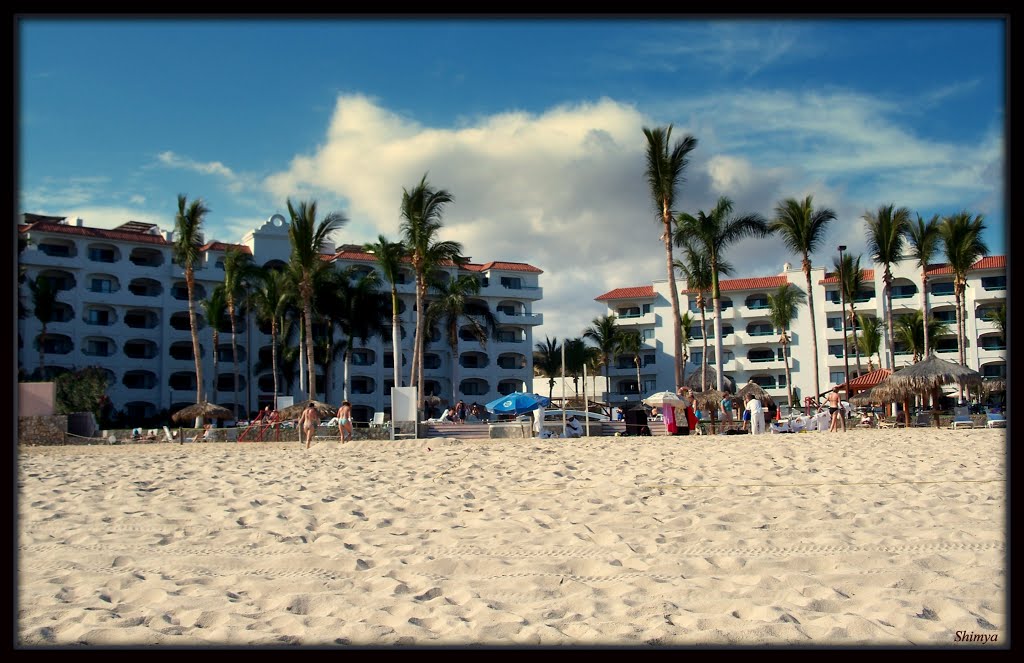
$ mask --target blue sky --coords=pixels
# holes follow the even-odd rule
[[[665,279],[664,253],[644,178],[644,127],[673,125],[673,138],[691,134],[698,140],[678,196],[679,211],[709,210],[723,194],[733,199],[736,212],[771,215],[779,199],[809,195],[838,214],[817,264],[831,264],[835,246],[845,242],[854,253],[865,249],[862,213],[892,202],[927,217],[964,210],[986,217],[991,253],[1005,254],[1005,25],[1000,19],[511,19],[202,19],[59,20],[23,19],[19,31],[19,208],[25,212],[83,217],[87,225],[113,227],[133,218],[172,229],[177,193],[203,198],[210,209],[207,237],[233,242],[293,200],[316,198],[321,210],[343,211],[351,220],[335,241],[352,244],[398,234],[401,189],[413,187],[423,174],[456,197],[445,216],[445,238],[460,241],[474,261],[513,260],[543,268],[545,325],[535,331],[536,338],[575,336],[605,309],[592,299],[610,289]],[[737,243],[727,255],[741,277],[777,274],[789,256],[777,240]]]

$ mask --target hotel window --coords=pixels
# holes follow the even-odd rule
[[[655,330],[652,328],[642,330],[642,336],[643,340],[650,340],[654,339],[655,335]]]
[[[842,328],[842,316],[829,316],[826,320],[826,326],[832,328],[833,330],[840,331]]]
[[[114,251],[110,249],[92,248],[89,251],[89,259],[92,261],[110,263],[114,262]]]
[[[830,382],[834,384],[841,384],[845,382],[845,376],[844,372],[830,372],[829,377]]]
[[[778,387],[786,387],[787,385],[786,378],[785,374],[782,374],[778,375],[777,383]]]
[[[828,353],[833,355],[837,357],[843,357],[843,348],[842,344],[829,344],[828,347]]]
[[[656,354],[643,354],[643,366],[647,366],[655,363],[656,359]]]
[[[930,283],[930,287],[931,295],[935,296],[952,295],[954,294],[954,283],[950,281],[948,282],[936,282]]]
[[[656,391],[657,387],[656,380],[644,380],[643,382],[644,388],[644,392],[647,393]]]
[[[981,280],[982,287],[986,290],[1006,290],[1006,276],[993,276],[991,277],[983,277]]]
[[[92,309],[88,311],[88,323],[95,325],[109,325],[109,311]]]
[[[521,279],[517,277],[501,277],[500,282],[503,287],[510,289],[521,289],[522,287]]]
[[[841,295],[839,290],[826,290],[826,301],[832,303],[837,304],[841,303]]]
[[[650,313],[652,309],[652,305],[649,303],[647,303],[642,305],[642,314],[646,314]]]
[[[91,281],[91,285],[90,289],[92,292],[103,293],[108,293],[112,292],[112,281],[108,279],[93,278]]]

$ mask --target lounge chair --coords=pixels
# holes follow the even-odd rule
[[[1006,428],[1006,417],[1002,414],[990,410],[986,412],[986,428]]]
[[[934,425],[934,420],[933,416],[931,412],[918,412],[914,425],[916,427],[928,427]]]
[[[381,411],[379,412],[375,412],[371,421],[369,425],[372,428],[382,428],[386,426],[385,417],[385,412]]]
[[[172,442],[176,441],[175,437],[166,425],[162,427],[165,434],[165,442]]]
[[[951,429],[968,428],[974,428],[974,423],[970,416],[968,407],[964,406],[954,408],[954,417],[950,425]]]

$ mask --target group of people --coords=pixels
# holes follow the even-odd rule
[[[305,448],[310,449],[317,428],[321,422],[320,415],[314,403],[310,402],[300,415],[296,423],[306,442]],[[351,406],[348,400],[342,402],[335,416],[327,424],[337,424],[340,434],[340,443],[354,440]]]

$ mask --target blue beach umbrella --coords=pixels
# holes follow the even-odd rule
[[[506,396],[501,397],[485,405],[488,411],[498,414],[508,414],[517,415],[532,411],[541,406],[546,406],[550,404],[550,400],[546,397],[531,393],[514,392]]]

